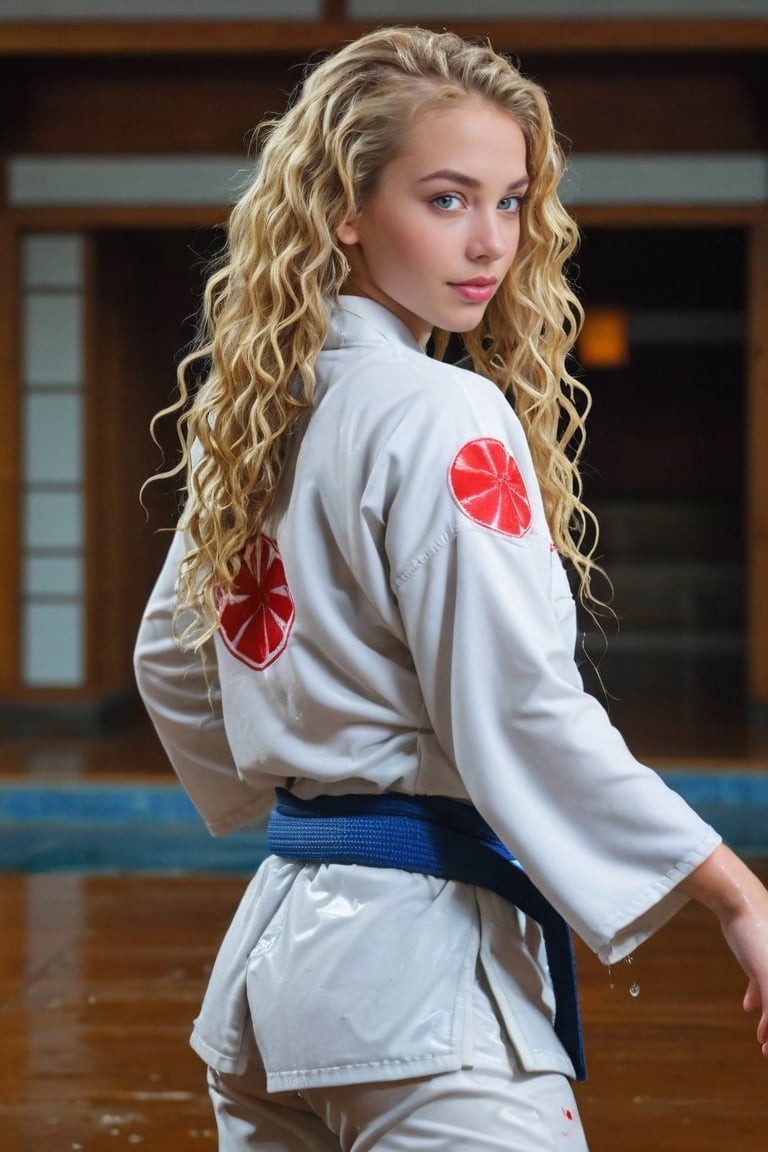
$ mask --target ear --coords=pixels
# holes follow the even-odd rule
[[[336,232],[337,238],[342,245],[351,246],[358,243],[359,239],[358,223],[359,219],[359,213],[353,217],[344,221],[337,227]]]

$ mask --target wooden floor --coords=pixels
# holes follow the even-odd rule
[[[0,1152],[104,1152],[136,1147],[145,1152],[174,1152],[217,1147],[201,1065],[186,1043],[217,946],[248,878],[235,875],[97,875],[65,873],[0,875]],[[754,1038],[755,1021],[741,1011],[744,980],[708,913],[690,906],[624,965],[609,973],[577,941],[590,1077],[577,1094],[593,1152],[764,1152],[768,1144],[768,1069]],[[768,732],[748,727],[735,712],[701,705],[703,697],[660,693],[655,684],[656,711],[618,701],[619,722],[635,752],[655,762],[706,767],[726,763],[768,772]],[[51,780],[156,778],[169,772],[145,724],[91,738],[55,737],[0,742],[0,777]],[[756,867],[768,881],[768,860]]]
[[[216,1146],[201,1064],[186,1043],[218,941],[243,888],[244,877],[39,875],[9,875],[0,879],[0,1148],[5,1152],[104,1152],[137,1146],[145,1152],[171,1152]],[[578,950],[590,1076],[577,1095],[594,1152],[765,1152],[768,1127],[768,1068],[754,1040],[754,1023],[739,1008],[744,982],[709,915],[691,907],[611,975],[583,947]],[[628,992],[635,981],[641,990],[635,999]]]

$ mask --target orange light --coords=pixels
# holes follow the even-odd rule
[[[578,340],[577,351],[580,362],[585,368],[620,368],[626,366],[629,361],[629,324],[627,311],[619,308],[597,307],[586,311],[584,323]]]

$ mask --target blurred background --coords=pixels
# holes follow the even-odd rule
[[[584,462],[585,497],[602,523],[599,554],[613,584],[616,619],[604,619],[605,639],[587,617],[584,675],[639,755],[660,763],[718,772],[763,771],[768,743],[768,359],[765,344],[768,290],[768,4],[759,0],[242,0],[0,0],[0,549],[0,769],[16,778],[168,772],[136,698],[130,659],[139,616],[165,551],[180,497],[173,484],[159,482],[139,501],[140,484],[164,465],[148,430],[151,415],[173,398],[177,362],[190,339],[209,260],[221,249],[229,206],[252,162],[249,133],[264,115],[282,110],[306,60],[377,24],[407,20],[488,37],[548,90],[569,164],[561,191],[582,229],[582,244],[570,270],[588,317],[576,351],[576,367],[594,395]],[[175,431],[167,420],[159,429],[166,462],[176,462]]]
[[[176,783],[136,697],[130,660],[139,617],[166,548],[180,499],[173,483],[151,485],[142,509],[139,487],[164,466],[148,422],[174,395],[176,366],[193,333],[207,263],[221,248],[230,204],[251,164],[250,132],[265,114],[282,111],[307,59],[382,23],[417,22],[488,38],[548,90],[569,163],[561,192],[581,227],[583,242],[570,270],[588,317],[574,364],[594,395],[584,462],[585,497],[601,520],[600,556],[613,583],[616,620],[584,621],[584,677],[631,744],[768,876],[768,0],[0,0],[0,1019],[0,1121],[7,1152],[141,1146],[149,1152],[216,1144],[201,1066],[185,1044],[221,934],[264,848],[260,827],[213,841]],[[768,1107],[750,1020],[739,1011],[742,977],[703,910],[690,907],[643,949],[633,968],[609,973],[577,942],[591,1073],[578,1098],[595,1152],[763,1150]],[[166,463],[176,461],[173,427],[159,427]]]

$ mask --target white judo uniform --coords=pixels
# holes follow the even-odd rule
[[[170,633],[177,567],[186,545],[177,535],[143,617],[135,654],[138,686],[173,767],[213,833],[222,834],[268,812],[277,785],[301,797],[386,791],[445,796],[471,802],[566,920],[605,963],[619,962],[686,902],[676,887],[721,840],[654,772],[636,761],[598,703],[584,691],[575,661],[575,608],[563,566],[552,544],[526,439],[511,407],[491,381],[430,359],[400,320],[371,300],[342,297],[319,362],[312,414],[295,440],[265,534],[248,546],[235,592],[226,604],[206,664],[177,648]],[[217,959],[191,1044],[212,1068],[237,1076],[253,1056],[252,1027],[271,1093],[432,1075],[473,1066],[472,998],[478,973],[521,1070],[572,1075],[573,1067],[553,1028],[553,995],[539,928],[499,896],[467,885],[397,870],[290,862],[270,856],[250,884]]]

